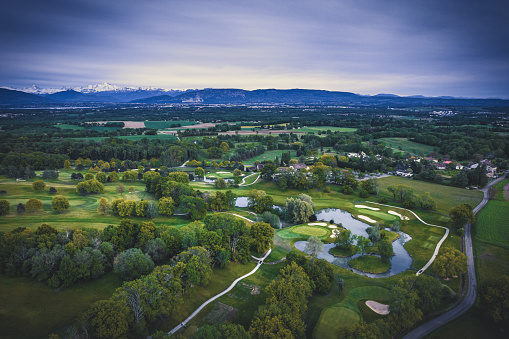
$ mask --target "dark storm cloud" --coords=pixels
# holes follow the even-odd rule
[[[1,85],[27,86],[33,84],[48,86],[79,85],[108,81],[121,85],[152,85],[166,87],[204,87],[281,88],[298,87],[349,90],[362,93],[391,92],[407,95],[412,94],[472,96],[509,96],[509,68],[507,60],[509,45],[509,17],[504,0],[475,1],[423,1],[327,0],[259,1],[227,0],[205,1],[188,0],[106,1],[8,1],[0,15],[0,73]]]

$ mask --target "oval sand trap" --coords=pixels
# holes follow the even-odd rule
[[[308,223],[308,225],[313,226],[327,226],[327,223],[321,222],[316,222],[314,223]]]
[[[386,315],[390,313],[389,308],[389,306],[387,305],[376,302],[376,301],[369,300],[365,302],[367,306],[377,314]]]
[[[329,225],[328,227],[332,229],[336,229],[338,227],[334,225]]]
[[[377,211],[381,209],[377,208],[363,205],[354,205],[354,207],[362,209],[367,209]]]
[[[376,223],[376,220],[374,220],[366,216],[362,215],[358,215],[358,218],[368,222],[371,223]]]
[[[215,172],[218,174],[230,174],[230,172],[226,172],[223,171],[219,172]]]
[[[400,217],[401,220],[409,220],[409,218],[398,213],[394,211],[390,210],[387,212],[392,215],[394,215]]]

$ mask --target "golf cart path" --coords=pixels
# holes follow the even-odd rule
[[[262,258],[258,258],[251,256],[255,259],[259,261],[256,266],[251,272],[236,279],[227,289],[206,301],[199,307],[187,318],[181,323],[169,332],[170,335],[172,335],[187,324],[190,320],[194,317],[206,306],[210,303],[231,291],[239,281],[255,273],[263,263],[263,262],[270,254],[272,249],[270,247],[266,254]]]

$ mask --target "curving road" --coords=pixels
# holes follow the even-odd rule
[[[252,271],[247,274],[236,279],[227,289],[213,297],[209,299],[205,302],[180,324],[170,331],[169,334],[172,335],[183,327],[206,306],[213,301],[219,298],[227,293],[232,290],[239,281],[255,273],[263,263],[263,262],[270,254],[272,249],[270,247],[268,251],[262,258],[252,257],[258,261],[256,266]]]
[[[408,333],[404,338],[407,339],[421,338],[429,334],[438,328],[448,323],[461,315],[471,308],[476,300],[477,292],[477,283],[476,278],[471,233],[470,231],[471,225],[467,224],[465,228],[465,252],[468,262],[468,288],[464,299],[454,308],[438,317],[427,322]],[[478,213],[487,203],[489,199],[488,193],[490,188],[495,184],[504,179],[507,173],[504,173],[504,175],[492,182],[483,189],[484,195],[483,199],[474,209],[474,213]]]

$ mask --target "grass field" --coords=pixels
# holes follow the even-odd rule
[[[122,282],[118,275],[109,272],[104,277],[87,283],[79,284],[57,292],[47,286],[40,283],[23,278],[10,278],[0,274],[0,338],[36,338],[47,337],[47,334],[57,331],[76,321],[79,314],[87,310],[93,302],[110,298],[116,288],[120,287]]]
[[[83,130],[86,128],[79,126],[78,126],[67,124],[56,124],[52,126],[57,128],[64,129],[69,129],[75,131],[79,130]]]
[[[421,151],[424,156],[435,150],[435,147],[423,144],[410,141],[406,138],[381,138],[377,140],[385,142],[386,146],[393,148],[396,151],[400,150],[403,151],[418,155]]]
[[[385,262],[383,262],[380,257],[369,255],[363,255],[365,256],[358,257],[349,261],[348,264],[352,267],[364,272],[371,273],[381,273],[385,272],[389,270],[392,264]]]
[[[454,207],[466,203],[475,206],[482,200],[483,196],[482,192],[475,190],[470,190],[420,181],[396,176],[392,176],[378,179],[381,188],[380,195],[392,199],[393,195],[386,188],[393,185],[402,184],[412,187],[417,195],[428,191],[432,197],[436,201],[437,211],[448,215],[450,210]]]
[[[499,192],[496,198],[488,203],[477,216],[476,231],[476,235],[479,240],[495,245],[505,247],[509,249],[509,201],[505,200],[503,196],[503,187],[509,183],[509,179],[506,179],[494,186]]]
[[[244,165],[248,164],[253,166],[255,161],[259,161],[261,162],[267,160],[269,160],[274,161],[276,156],[278,156],[280,161],[281,159],[282,153],[286,153],[290,152],[292,158],[296,158],[296,151],[292,150],[269,150],[271,151],[266,151],[262,154],[258,155],[243,162]]]

